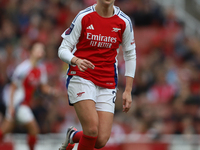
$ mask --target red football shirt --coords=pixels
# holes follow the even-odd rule
[[[29,105],[30,103],[31,98],[33,95],[39,84],[46,84],[47,82],[47,76],[45,67],[41,64],[36,65],[38,66],[33,66],[31,63],[29,59],[27,59],[17,66],[14,72],[12,77],[12,81],[17,87],[16,91],[15,91],[13,99],[14,105],[15,106],[19,105],[20,104],[24,104]],[[8,97],[8,100],[10,100],[10,97]]]
[[[118,7],[114,6],[114,16],[107,18],[101,17],[95,10],[96,5],[92,5],[94,6],[89,7],[84,10],[80,11],[80,12],[73,21],[71,25],[62,35],[62,37],[72,44],[74,48],[72,52],[75,56],[82,59],[86,59],[90,61],[95,65],[95,69],[88,69],[84,72],[80,71],[77,66],[69,65],[68,75],[75,75],[91,81],[96,85],[103,87],[108,88],[114,89],[117,85],[118,78],[117,63],[117,56],[119,49],[121,43],[124,51],[135,50],[135,44],[134,40],[132,24],[130,18],[119,9]]]

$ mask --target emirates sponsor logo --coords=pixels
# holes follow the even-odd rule
[[[103,42],[116,43],[117,42],[117,38],[115,37],[108,36],[104,36],[100,34],[98,35],[94,35],[91,33],[87,33],[87,39],[90,40]]]

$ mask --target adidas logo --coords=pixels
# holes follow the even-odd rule
[[[94,30],[94,28],[92,24],[85,29],[89,29]]]

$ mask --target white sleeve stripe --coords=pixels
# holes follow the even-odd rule
[[[127,17],[125,16],[127,15],[122,14],[122,12],[119,14],[126,19],[127,19],[130,25],[130,31],[132,32],[133,29],[132,24],[129,18]]]
[[[97,5],[93,5],[92,8],[94,12],[95,10],[94,6],[95,6]]]
[[[119,15],[120,11],[119,11],[117,15]]]
[[[91,9],[90,7],[80,12],[75,18],[72,23],[75,23],[77,19],[80,15],[88,12],[92,10]]]

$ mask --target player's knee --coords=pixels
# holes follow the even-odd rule
[[[97,142],[95,146],[96,149],[100,149],[104,147],[106,145],[107,141],[99,141],[101,142]]]
[[[96,137],[98,134],[98,126],[93,126],[89,127],[89,128],[85,130],[85,133],[86,135]]]
[[[96,150],[97,149],[103,148],[106,144],[109,138],[110,137],[105,136],[107,137],[98,136],[95,146]]]
[[[95,146],[96,149],[100,149],[104,147],[106,144],[102,144],[100,145],[101,144]]]

